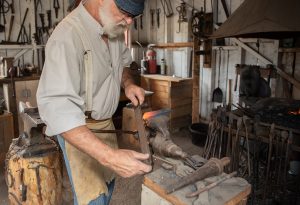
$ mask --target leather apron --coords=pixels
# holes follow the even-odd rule
[[[100,195],[104,193],[107,195],[108,191],[106,183],[110,183],[115,177],[115,173],[111,170],[105,167],[93,158],[79,150],[70,144],[65,140],[65,147],[67,156],[69,161],[70,169],[72,177],[74,189],[77,197],[78,205],[87,205],[91,201],[95,199]],[[106,144],[115,149],[118,148],[116,135],[113,133],[94,133],[102,142]],[[88,129],[115,130],[112,120],[108,118],[108,120],[96,122],[96,123],[87,123]]]

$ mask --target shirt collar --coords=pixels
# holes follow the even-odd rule
[[[78,6],[78,10],[80,15],[82,16],[82,21],[84,24],[84,25],[88,27],[90,33],[94,31],[100,34],[101,35],[105,34],[104,33],[103,27],[100,24],[100,23],[95,20],[86,9],[82,3],[82,1]]]

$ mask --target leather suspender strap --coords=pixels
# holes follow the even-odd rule
[[[91,49],[92,47],[89,40],[86,35],[85,30],[82,26],[83,25],[78,24],[74,19],[70,18],[66,21],[68,22],[73,25],[73,26],[79,35],[83,44],[84,50],[85,50],[83,58],[84,59],[85,79],[85,92],[86,90],[85,99],[85,105],[86,103],[85,110],[87,112],[91,112],[92,110],[92,102],[93,94],[92,96],[93,88],[93,68],[92,53]]]

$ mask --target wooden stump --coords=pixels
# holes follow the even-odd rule
[[[32,145],[30,147],[32,153],[39,153],[38,155],[32,156],[24,155],[24,153],[28,153],[29,145],[18,146],[17,139],[10,147],[6,161],[6,182],[8,187],[9,203],[12,205],[35,205],[39,204],[56,205],[62,204],[62,167],[61,156],[54,142],[49,141]]]

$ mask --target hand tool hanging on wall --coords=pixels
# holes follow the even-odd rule
[[[47,11],[47,17],[48,25],[48,29],[52,28],[52,19],[51,10],[47,10],[46,13]]]
[[[20,38],[23,37],[23,41],[25,36],[26,37],[27,33],[26,35],[26,30],[24,25],[27,17],[28,11],[29,9],[27,8],[24,15],[21,25],[19,33],[17,38],[17,42],[20,42]]]
[[[161,2],[163,9],[164,13],[167,18],[172,16],[173,15],[173,11],[172,6],[170,0],[161,0]]]
[[[11,37],[12,30],[14,23],[15,12],[14,5],[14,1],[12,0],[12,3],[10,5],[11,13],[9,25],[9,28],[7,41],[9,42]]]
[[[199,39],[200,40],[206,40],[207,38],[207,36],[205,32],[206,21],[205,20],[205,13],[202,7],[200,11],[193,14],[191,22],[191,28],[193,35]]]
[[[222,47],[220,47],[219,52],[219,63],[218,68],[219,66],[218,79],[218,87],[213,91],[212,102],[217,102],[222,103],[223,99],[223,93],[219,86],[220,86],[220,78],[221,74],[220,76],[221,68],[221,60],[222,56],[221,58],[222,53],[221,51]]]
[[[181,23],[186,22],[187,22],[187,19],[186,14],[187,16],[186,4],[183,0],[180,5],[181,6],[176,7],[176,9],[179,15],[179,17],[178,21],[179,27],[178,31],[175,32],[180,33],[181,27]]]
[[[143,30],[143,15],[141,15],[140,18],[140,29]]]
[[[136,18],[134,20],[134,27],[136,31],[138,28],[138,22]]]
[[[42,27],[42,31],[45,32],[45,21],[44,17],[45,17],[43,13],[39,13],[39,15]]]
[[[160,13],[161,11],[159,7],[158,9],[156,9],[157,25],[157,28],[161,27],[160,26]]]
[[[42,12],[43,10],[43,9],[41,0],[36,0],[36,10],[37,12],[38,8],[41,10],[38,10]]]
[[[3,19],[3,24],[1,24],[0,25],[0,32],[5,32],[6,19],[5,14],[9,11],[10,7],[10,4],[6,1],[8,0],[1,0],[0,3],[0,23],[1,23],[1,14]]]
[[[58,17],[58,11],[60,8],[59,0],[53,0],[53,7],[55,10],[55,15],[57,19]]]
[[[150,9],[151,19],[151,26],[153,29],[154,25],[154,19],[155,9]]]

